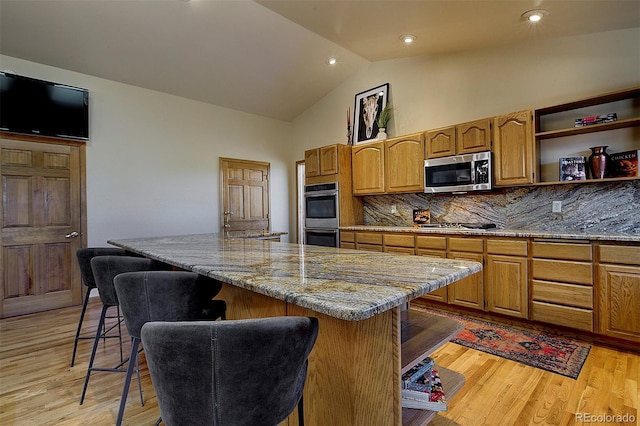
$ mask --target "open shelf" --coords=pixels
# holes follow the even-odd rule
[[[570,128],[535,133],[535,137],[540,140],[561,137],[578,135],[598,132],[618,129],[622,128],[638,126],[640,123],[640,116],[628,119],[620,120],[608,123],[596,124],[587,126]]]
[[[401,313],[401,367],[403,373],[454,337],[465,328],[463,323],[452,319],[415,310],[407,309]],[[443,367],[437,366],[448,403],[463,386],[466,380],[463,375]],[[402,408],[402,415],[403,425],[417,426],[426,424],[438,413],[428,410]]]

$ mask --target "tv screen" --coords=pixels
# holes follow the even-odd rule
[[[26,77],[8,73],[0,72],[0,130],[17,133],[77,139],[88,139],[88,91],[84,89]]]

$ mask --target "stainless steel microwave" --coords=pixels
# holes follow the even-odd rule
[[[425,193],[433,193],[450,192],[452,193],[474,191],[484,191],[492,189],[492,153],[489,151],[470,154],[466,154],[426,160],[424,164],[425,170]]]

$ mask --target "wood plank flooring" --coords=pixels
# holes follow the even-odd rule
[[[594,344],[579,377],[575,380],[451,343],[447,343],[433,355],[438,364],[461,373],[466,377],[466,385],[450,402],[449,410],[436,416],[432,425],[579,425],[585,423],[575,416],[633,416],[633,422],[614,421],[600,422],[595,424],[637,425],[639,412],[640,355]],[[81,307],[71,307],[47,312],[0,320],[0,425],[115,425],[124,374],[96,372],[92,374],[85,402],[81,407],[79,402],[91,348],[92,340],[81,340],[75,366],[70,367],[73,338]],[[159,414],[156,399],[142,352],[140,363],[145,404],[141,406],[135,381],[131,384],[124,421],[125,425],[153,425]],[[118,363],[119,357],[116,339],[100,344],[96,365],[110,367]],[[95,298],[90,305],[83,329],[88,333],[96,329],[101,306]],[[125,335],[125,357],[129,349],[129,338]],[[353,426],[349,425],[313,425],[308,426]]]

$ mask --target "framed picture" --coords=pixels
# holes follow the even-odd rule
[[[377,123],[377,120],[381,112],[387,104],[389,88],[389,84],[387,83],[355,95],[354,121],[354,127],[353,131],[354,145],[360,144],[372,141],[376,139],[379,131]]]

